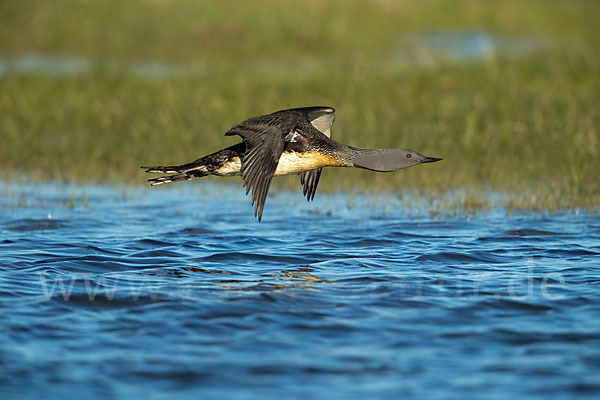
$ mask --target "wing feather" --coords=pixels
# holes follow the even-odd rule
[[[294,109],[301,112],[302,112],[313,126],[322,133],[331,139],[331,127],[335,119],[335,110],[331,107],[308,107],[306,108]],[[301,173],[301,183],[303,186],[303,193],[309,201],[313,200],[315,195],[322,171],[322,167],[318,169]]]
[[[278,162],[285,145],[284,137],[280,129],[273,125],[265,124],[255,124],[243,126],[241,124],[226,133],[226,135],[232,135],[236,134],[240,136],[246,144],[246,151],[242,160],[241,173],[247,195],[252,190],[252,204],[254,207],[254,216],[261,220],[267,196],[271,181],[277,168]]]
[[[300,114],[318,130],[328,137],[331,137],[331,127],[335,119],[335,110],[333,107],[323,106],[314,106],[310,107],[294,108],[286,110],[280,111],[280,113],[296,113]]]
[[[331,138],[331,127],[335,119],[335,109],[328,107],[319,107],[307,113],[307,116],[311,124],[317,129],[328,137]]]
[[[247,146],[242,160],[241,173],[247,195],[251,190],[255,216],[261,220],[269,188],[285,146],[287,136],[297,128],[308,122],[311,129],[315,129],[328,137],[332,134],[330,130],[335,118],[335,110],[330,107],[306,107],[285,110],[262,116],[252,118],[235,126],[226,133],[227,136],[239,135]],[[301,181],[304,186],[303,191],[309,201],[313,200],[321,174],[321,169],[301,173]],[[293,134],[290,139],[294,138]]]
[[[318,183],[322,172],[322,168],[320,168],[315,170],[307,171],[301,173],[301,183],[303,186],[303,193],[306,197],[308,202],[309,201],[313,200],[315,195]]]

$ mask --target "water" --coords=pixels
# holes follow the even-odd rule
[[[50,77],[65,77],[98,73],[113,75],[146,78],[164,79],[177,77],[202,76],[206,74],[206,66],[200,63],[177,64],[172,62],[154,61],[129,61],[114,59],[95,59],[72,55],[45,54],[35,53],[26,53],[9,57],[0,57],[0,79],[5,75],[42,75]]]
[[[491,62],[498,56],[524,56],[538,53],[546,48],[546,42],[540,38],[511,36],[506,36],[484,31],[436,31],[402,37],[401,44],[395,56],[396,65],[407,67],[434,67],[440,64],[449,64],[459,62]],[[206,77],[212,74],[214,67],[204,62],[177,63],[153,60],[94,59],[75,55],[30,53],[8,56],[0,54],[0,78],[11,75],[42,75],[50,77],[66,77],[101,73],[105,74],[140,78],[165,79],[188,77]],[[289,73],[309,75],[319,73],[327,60],[307,58],[295,60],[291,63],[278,59],[270,59],[246,60],[244,69],[247,74],[273,76],[273,74]],[[370,58],[376,63],[384,63],[385,59]]]
[[[149,399],[198,398],[598,398],[600,386],[600,217],[567,212],[557,215],[509,214],[499,209],[479,216],[431,217],[389,196],[318,195],[315,203],[306,203],[299,192],[274,194],[268,200],[263,223],[257,223],[239,185],[185,184],[163,188],[61,187],[50,185],[5,185],[0,188],[0,327],[0,392],[5,399],[65,397]]]
[[[449,64],[463,62],[491,62],[500,56],[525,56],[539,53],[546,49],[547,43],[543,38],[537,37],[506,36],[483,31],[435,31],[404,37],[398,53],[398,60],[401,65],[410,66],[434,67],[441,64]]]

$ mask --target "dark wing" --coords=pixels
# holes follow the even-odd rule
[[[270,184],[285,146],[286,137],[292,132],[298,124],[302,123],[302,117],[301,113],[286,110],[249,119],[233,127],[225,134],[226,136],[237,135],[241,136],[246,146],[242,162],[241,173],[247,195],[252,189],[252,203],[255,208],[255,215],[261,220],[264,207]]]
[[[278,163],[285,146],[286,141],[294,140],[294,135],[289,136],[297,127],[302,131],[302,125],[308,122],[315,128],[324,134],[330,136],[330,128],[335,116],[335,110],[330,107],[306,107],[279,111],[274,113],[249,119],[231,128],[225,135],[240,135],[247,146],[242,160],[241,173],[247,195],[252,189],[252,203],[255,208],[255,215],[261,220],[264,207],[271,181],[277,168]],[[321,171],[305,181],[311,184],[305,187],[305,191],[310,189],[313,197]]]
[[[318,130],[328,137],[331,137],[330,129],[335,119],[335,110],[333,107],[319,106],[313,107],[294,108],[282,111],[285,112],[291,112],[300,114]]]
[[[266,124],[258,124],[244,125],[240,124],[226,133],[226,135],[232,135],[236,134],[242,137],[246,145],[246,149],[244,155],[241,168],[241,173],[247,195],[252,189],[252,204],[254,207],[254,214],[261,220],[264,207],[271,181],[277,168],[279,159],[284,149],[285,143],[285,136],[277,126]]]
[[[303,172],[301,174],[301,183],[303,186],[303,193],[306,197],[308,202],[309,201],[313,200],[321,174],[323,168],[317,168],[319,169]]]
[[[306,117],[313,126],[329,138],[331,137],[331,127],[335,119],[335,110],[330,107],[307,107],[309,108],[295,109],[305,113]],[[319,169],[308,171],[301,173],[301,183],[303,186],[303,193],[309,201],[313,200],[321,174],[322,168]]]

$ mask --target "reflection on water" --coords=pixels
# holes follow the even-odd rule
[[[600,216],[567,212],[557,215],[506,213],[501,208],[480,216],[431,216],[415,211],[401,198],[318,194],[315,203],[307,203],[298,192],[270,195],[263,223],[256,222],[241,187],[203,184],[132,190],[98,186],[6,185],[0,189],[0,317],[4,340],[0,341],[1,389],[4,398],[30,398],[84,395],[88,398],[269,398],[332,397],[385,397],[448,398],[481,397],[576,398],[591,397],[599,391],[600,353]]]
[[[332,283],[337,280],[329,280],[323,279],[313,274],[314,269],[309,266],[301,266],[301,267],[289,270],[283,270],[276,274],[265,274],[261,276],[267,277],[274,278],[278,280],[287,281],[291,283],[302,283],[306,284],[315,283]]]
[[[418,66],[430,67],[440,64],[469,61],[489,61],[500,55],[521,56],[537,53],[545,49],[545,42],[539,38],[501,36],[483,31],[462,32],[458,31],[439,31],[403,37],[396,56],[398,65],[411,67]],[[9,56],[0,56],[0,77],[17,74],[22,75],[38,74],[53,77],[60,77],[99,73],[158,79],[203,76],[211,71],[210,65],[201,62],[185,63],[177,63],[153,60],[131,61],[112,59],[93,59],[72,55],[65,55],[31,53]],[[320,71],[325,60],[316,60],[308,57],[288,63],[280,59],[266,60],[262,58],[258,60],[247,60],[244,65],[244,70],[248,73],[270,76],[286,72],[309,75]],[[377,58],[370,58],[376,64]],[[383,59],[379,62],[388,62]]]

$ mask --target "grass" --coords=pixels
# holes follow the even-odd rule
[[[143,182],[145,178],[138,165],[186,162],[235,142],[222,134],[230,127],[245,118],[289,107],[319,104],[335,106],[338,112],[333,134],[336,140],[360,147],[407,147],[432,156],[442,156],[445,161],[385,175],[356,170],[327,169],[320,190],[339,188],[350,191],[384,189],[399,193],[406,189],[421,189],[425,195],[435,197],[459,188],[468,188],[473,198],[465,200],[465,207],[477,207],[482,192],[499,191],[509,194],[509,207],[553,210],[578,207],[596,211],[600,203],[599,142],[600,108],[600,37],[597,33],[600,3],[582,0],[490,1],[308,1],[300,4],[267,0],[203,2],[170,0],[86,1],[65,0],[43,1],[22,0],[17,2],[0,2],[0,57],[7,61],[28,54],[83,57],[93,63],[92,71],[71,75],[7,72],[0,76],[0,169],[3,179],[55,179],[80,182]],[[546,44],[543,51],[527,55],[498,55],[487,60],[441,63],[426,67],[398,62],[405,38],[433,31],[486,31],[509,37],[539,38]],[[139,62],[156,62],[194,72],[157,77],[130,73]],[[297,177],[277,179],[278,185],[298,187]]]

